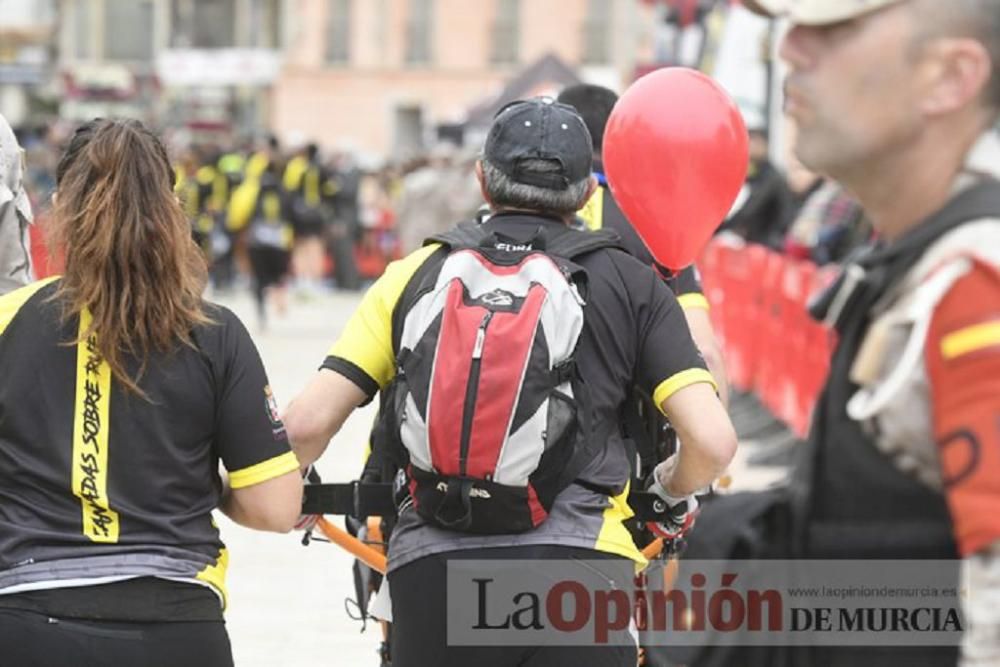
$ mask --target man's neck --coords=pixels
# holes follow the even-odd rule
[[[934,136],[930,131],[918,142],[905,151],[895,153],[869,162],[859,168],[833,177],[857,198],[881,237],[890,241],[898,238],[943,207],[952,193],[955,179],[962,169],[966,156],[980,134],[967,131],[966,136],[956,136],[952,134]]]
[[[516,215],[540,217],[562,222],[569,225],[573,222],[574,215],[565,216],[561,216],[554,214],[525,209],[505,207],[493,210],[493,215]]]

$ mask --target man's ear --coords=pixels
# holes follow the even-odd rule
[[[583,207],[591,198],[599,186],[596,176],[591,175],[589,179],[588,187],[585,196],[581,205],[577,207],[578,209]]]
[[[923,110],[930,115],[938,115],[948,113],[967,106],[973,100],[982,95],[989,81],[992,71],[990,54],[980,41],[968,38],[940,39],[930,47],[934,50],[937,67],[933,70],[928,93],[923,100]]]
[[[477,160],[475,164],[475,174],[480,187],[481,194],[484,200],[491,209],[493,208],[493,203],[490,198],[486,187],[484,174],[481,160]]]

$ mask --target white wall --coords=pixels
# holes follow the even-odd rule
[[[33,27],[48,24],[55,20],[55,11],[53,3],[48,0],[0,0],[0,28],[18,28]]]
[[[746,10],[740,6],[734,6],[730,11],[716,57],[713,76],[733,97],[743,112],[748,127],[762,127],[765,123],[766,93],[766,72],[762,56],[769,25],[769,21]]]

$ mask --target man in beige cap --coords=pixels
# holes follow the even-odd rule
[[[23,153],[12,130],[4,117],[0,114],[0,296],[30,282],[31,277],[30,272],[27,225],[31,222],[32,216],[30,204],[26,193],[23,188]]]
[[[1000,665],[1000,182],[1000,141],[995,128],[1000,110],[1000,0],[753,0],[751,9],[786,18],[792,23],[780,51],[790,70],[785,85],[785,111],[796,126],[795,154],[806,167],[837,180],[862,203],[881,241],[846,266],[845,277],[815,304],[813,313],[837,329],[840,342],[816,413],[804,463],[795,472],[793,488],[800,491],[802,554],[819,559],[961,559],[971,590],[963,599],[966,629],[960,657],[958,648],[818,647],[802,665]]]

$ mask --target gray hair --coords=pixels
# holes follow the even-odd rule
[[[481,160],[484,182],[484,187],[491,203],[496,208],[506,208],[521,209],[562,216],[571,215],[577,211],[585,204],[590,182],[588,177],[570,185],[564,190],[554,190],[516,182],[485,158]],[[528,170],[543,173],[556,171],[559,167],[550,160],[538,159],[528,159],[523,162],[523,167]]]
[[[990,82],[988,86],[987,99],[990,104],[1000,109],[1000,0],[976,0],[979,30],[984,44],[990,53],[992,65],[992,73]]]
[[[991,78],[984,91],[984,99],[986,104],[1000,111],[1000,0],[950,0],[946,3],[939,0],[924,0],[913,5],[926,31],[923,38],[960,35],[968,36],[980,41],[989,53],[992,65]]]

